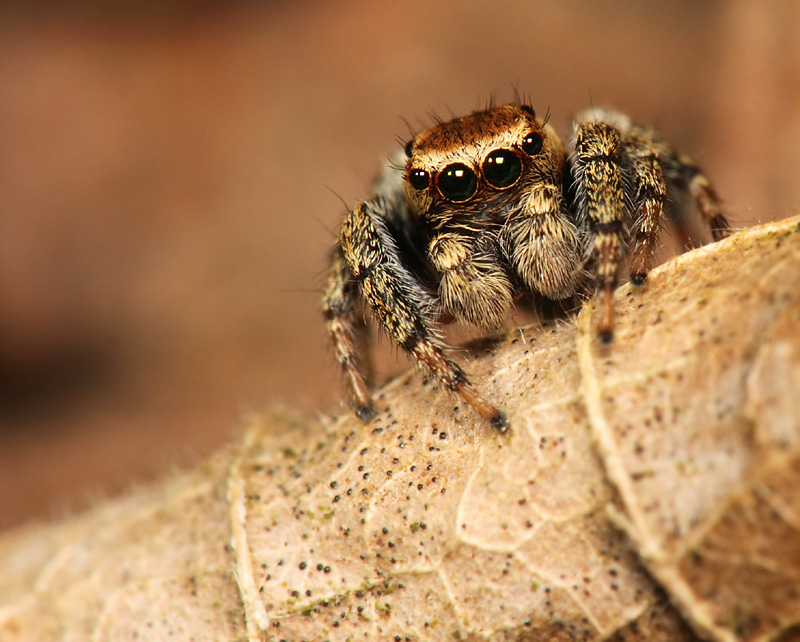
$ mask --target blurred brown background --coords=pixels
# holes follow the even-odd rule
[[[0,528],[85,505],[96,494],[106,495],[179,464],[186,465],[231,439],[242,412],[276,400],[311,409],[338,404],[341,391],[317,311],[333,231],[348,205],[364,196],[369,179],[396,143],[437,115],[463,114],[484,105],[488,99],[511,100],[517,87],[565,133],[572,113],[590,104],[611,104],[655,126],[681,149],[695,153],[724,196],[734,226],[794,215],[800,203],[800,4],[793,1],[638,1],[480,2],[469,0],[381,2],[79,2],[57,3],[5,3],[0,10]]]

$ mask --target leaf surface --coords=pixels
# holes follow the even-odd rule
[[[0,638],[14,640],[234,639],[337,640],[754,640],[800,639],[800,369],[800,218],[742,231],[726,241],[690,252],[653,271],[645,291],[619,288],[616,342],[608,349],[594,342],[591,304],[573,321],[515,330],[489,348],[460,354],[472,378],[491,399],[509,412],[511,431],[499,435],[418,373],[404,374],[377,393],[378,417],[365,427],[347,411],[334,418],[274,409],[248,419],[241,441],[197,469],[55,525],[29,527],[0,538]]]

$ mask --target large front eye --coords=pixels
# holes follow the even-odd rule
[[[520,178],[522,171],[522,164],[520,158],[511,150],[502,149],[491,152],[486,158],[482,166],[483,174],[489,184],[496,188],[506,188],[514,184]]]
[[[449,200],[456,201],[466,201],[476,192],[477,186],[477,178],[473,170],[466,165],[459,163],[454,163],[445,167],[438,175],[437,185],[442,195]]]
[[[418,169],[412,169],[408,175],[408,180],[412,187],[418,190],[422,190],[428,187],[430,180],[429,174],[426,170]]]

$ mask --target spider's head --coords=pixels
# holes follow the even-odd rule
[[[415,211],[422,217],[439,211],[466,213],[486,212],[487,205],[516,198],[521,188],[543,178],[560,174],[563,157],[563,145],[552,129],[536,117],[534,110],[526,105],[510,104],[478,112],[441,124],[418,134],[406,146],[407,161],[405,175],[408,199]]]

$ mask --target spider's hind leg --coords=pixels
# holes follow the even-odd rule
[[[375,412],[374,406],[365,377],[357,356],[356,345],[363,324],[357,321],[358,284],[348,269],[341,248],[337,246],[334,251],[331,262],[331,271],[323,298],[323,313],[334,350],[335,356],[343,371],[356,404],[356,414],[365,422],[370,420]]]
[[[687,190],[696,203],[701,214],[711,230],[713,240],[718,241],[730,235],[731,228],[724,214],[720,199],[708,178],[700,168],[687,156],[681,156],[677,157],[673,155],[670,163],[676,174],[678,183]]]

